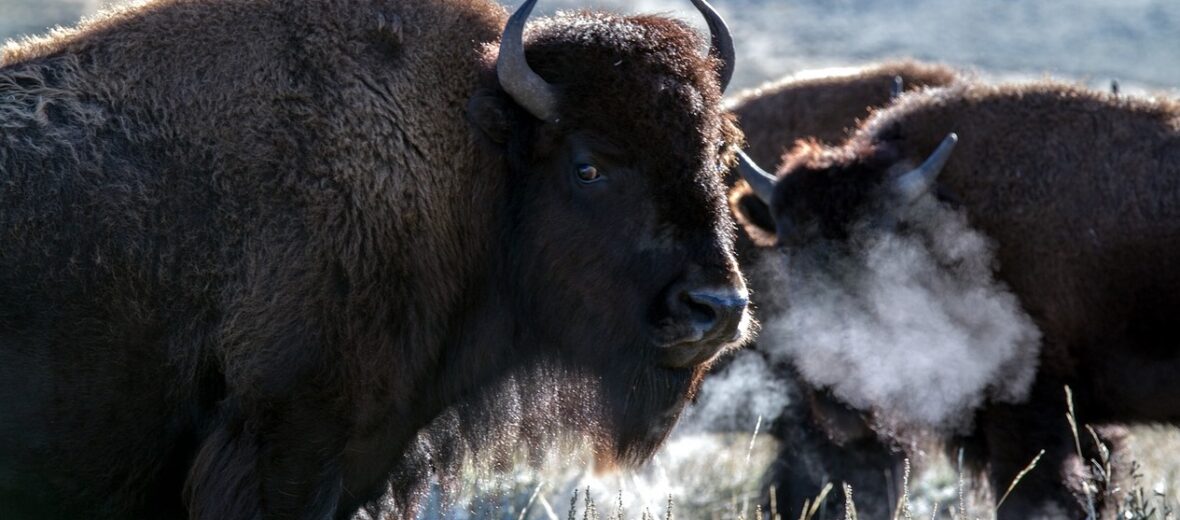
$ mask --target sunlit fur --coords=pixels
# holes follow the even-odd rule
[[[558,123],[537,122],[499,89],[493,69],[504,8],[484,0],[161,0],[110,12],[79,27],[6,47],[0,66],[0,369],[0,516],[118,518],[344,517],[386,493],[411,496],[429,474],[417,432],[441,418],[457,417],[465,431],[532,424],[531,414],[556,414],[553,430],[575,427],[594,441],[605,463],[632,463],[646,457],[661,441],[708,365],[675,370],[660,366],[651,323],[661,324],[668,288],[693,270],[707,283],[740,285],[719,172],[738,134],[720,108],[715,62],[704,56],[703,38],[684,24],[660,18],[581,13],[538,22],[527,37],[529,63],[560,93]],[[569,150],[585,144],[615,148],[611,182],[594,193],[573,181]]]
[[[871,111],[889,104],[892,99],[895,78],[901,78],[904,92],[947,85],[961,78],[963,73],[945,65],[915,61],[898,61],[876,64],[842,74],[782,78],[736,94],[726,105],[738,120],[747,141],[746,153],[762,166],[773,171],[798,139],[814,139],[824,143],[835,144],[844,140]]]
[[[1044,81],[1025,85],[991,86],[968,84],[906,96],[870,117],[847,142],[835,148],[802,146],[787,158],[774,199],[775,220],[800,231],[803,243],[820,238],[838,241],[848,236],[848,223],[902,208],[889,204],[886,183],[897,173],[918,164],[949,131],[961,138],[934,192],[948,204],[964,209],[972,225],[997,243],[998,277],[1011,288],[1043,334],[1037,379],[1025,403],[987,405],[976,414],[976,428],[967,439],[969,459],[988,470],[993,489],[1004,489],[1041,448],[1047,450],[1036,470],[1026,475],[998,512],[1001,518],[1028,518],[1047,507],[1061,507],[1072,517],[1085,516],[1076,494],[1075,445],[1065,418],[1064,385],[1072,386],[1079,423],[1173,422],[1180,414],[1180,401],[1171,386],[1180,368],[1175,315],[1180,309],[1180,275],[1174,261],[1180,241],[1180,209],[1173,195],[1180,186],[1180,104],[1171,99],[1122,97]]]

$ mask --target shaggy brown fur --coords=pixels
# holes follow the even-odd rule
[[[391,486],[401,492],[421,482],[427,463],[410,448],[416,432],[448,408],[464,403],[497,404],[493,389],[511,387],[553,392],[547,411],[594,437],[603,460],[641,461],[661,440],[706,367],[670,368],[660,362],[666,330],[680,325],[674,290],[687,284],[742,286],[732,253],[732,226],[717,173],[737,132],[720,111],[715,62],[701,54],[702,39],[683,24],[659,18],[576,13],[535,25],[527,42],[529,63],[559,91],[561,121],[542,124],[515,104],[494,79],[495,48],[506,15],[498,4],[481,0],[161,0],[115,11],[78,28],[7,47],[0,63],[0,311],[0,516],[119,518],[323,518],[348,516]],[[583,186],[573,177],[579,163],[596,164],[608,181]]]
[[[800,79],[789,77],[739,93],[727,105],[736,116],[748,143],[747,154],[760,164],[768,167],[775,166],[798,139],[811,138],[827,143],[838,143],[847,137],[849,132],[874,109],[887,105],[892,99],[894,78],[901,78],[904,92],[949,84],[959,77],[959,72],[944,65],[911,61],[879,63],[849,74]]]
[[[1046,508],[1059,507],[1072,519],[1085,514],[1070,490],[1075,446],[1066,421],[1062,386],[1072,386],[1080,423],[1175,422],[1180,416],[1180,400],[1171,385],[1180,371],[1180,327],[1174,317],[1180,309],[1180,205],[1174,195],[1180,191],[1180,102],[1166,98],[1136,99],[1051,83],[995,87],[967,84],[906,96],[872,116],[847,142],[835,148],[809,143],[793,150],[780,172],[774,200],[775,221],[796,231],[792,243],[845,239],[854,223],[880,212],[896,211],[881,188],[893,174],[920,163],[949,131],[957,132],[961,141],[938,180],[938,194],[966,210],[970,223],[997,243],[998,277],[1010,287],[1044,334],[1038,376],[1028,400],[1020,405],[988,405],[977,414],[972,455],[988,468],[993,488],[1001,492],[1041,448],[1047,452],[1037,469],[1025,477],[998,513],[1003,518],[1030,518]]]

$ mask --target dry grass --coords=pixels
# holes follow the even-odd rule
[[[595,476],[584,467],[575,469],[550,467],[541,473],[523,469],[500,479],[494,492],[484,483],[481,491],[472,486],[451,510],[438,503],[419,518],[531,520],[674,520],[785,520],[775,510],[763,511],[757,506],[775,490],[759,490],[759,478],[777,450],[777,442],[766,435],[705,434],[674,438],[648,467],[636,473]],[[1116,517],[1123,520],[1174,519],[1180,506],[1180,430],[1160,427],[1133,428],[1127,452],[1133,457],[1134,478],[1123,483],[1128,489],[1115,489],[1108,481],[1113,455],[1102,449],[1098,460],[1090,460],[1091,476],[1085,484],[1097,498],[1100,492],[1121,497]],[[1038,464],[1039,456],[1028,465],[1000,495],[999,506],[992,506],[994,493],[961,470],[961,461],[951,461],[936,452],[922,455],[921,472],[912,473],[907,462],[902,495],[891,520],[932,519],[977,520],[994,518],[1005,497],[1020,485],[1020,479]],[[838,482],[829,484],[816,499],[807,501],[799,520],[821,520],[816,506],[833,492],[840,492],[848,505],[845,520],[857,520],[855,490]],[[1073,425],[1077,449],[1097,442],[1097,435],[1085,425]],[[553,504],[569,504],[558,511]],[[1093,511],[1088,518],[1098,518]]]

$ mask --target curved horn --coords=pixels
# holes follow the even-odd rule
[[[907,203],[913,202],[932,188],[937,177],[949,159],[958,139],[956,133],[949,133],[935,151],[918,167],[896,178],[894,182],[894,190],[901,196],[903,201]]]
[[[776,177],[768,173],[757,165],[751,158],[742,151],[737,151],[739,171],[742,177],[751,187],[755,195],[763,202],[769,206],[771,203],[774,188],[777,181]]]
[[[904,82],[903,78],[899,75],[895,75],[892,81],[891,92],[891,99],[894,99],[898,97],[903,93],[904,89]]]
[[[526,0],[507,21],[502,37],[496,69],[501,86],[513,99],[535,117],[545,121],[554,121],[557,116],[557,96],[554,88],[529,67],[525,57],[523,41],[523,32],[525,23],[537,0]]]
[[[724,20],[706,0],[692,0],[692,2],[705,17],[710,30],[712,43],[712,51],[722,63],[722,67],[719,72],[720,90],[724,93],[732,78],[735,67],[735,53],[733,41],[728,26]]]

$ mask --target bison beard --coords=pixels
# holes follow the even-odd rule
[[[373,518],[381,518],[382,512],[408,516],[429,496],[432,477],[436,478],[446,499],[455,499],[462,490],[462,472],[474,467],[476,474],[493,473],[511,469],[511,461],[522,455],[536,466],[556,454],[589,448],[598,471],[610,470],[619,465],[632,466],[645,461],[660,447],[684,403],[668,397],[694,391],[700,378],[695,374],[667,371],[656,374],[636,372],[625,378],[603,376],[602,370],[564,366],[562,360],[539,361],[528,368],[503,376],[486,391],[448,409],[419,435],[415,446],[393,474],[386,496],[366,508]]]

